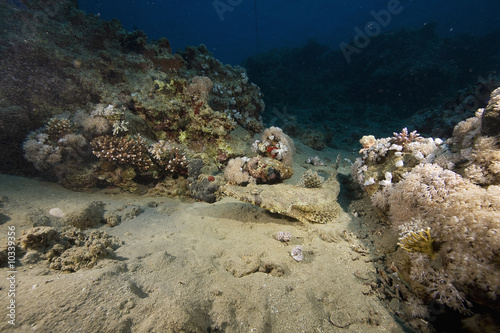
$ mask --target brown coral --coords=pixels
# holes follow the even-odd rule
[[[160,140],[153,144],[149,150],[156,162],[157,163],[165,168],[166,171],[176,174],[187,175],[188,171],[188,160],[185,153],[179,148],[174,146],[168,142],[164,140]]]
[[[409,133],[407,127],[403,128],[401,132],[399,133],[394,132],[393,135],[392,139],[392,143],[405,147],[410,143],[416,141],[420,140],[420,134],[418,134],[416,130],[413,131]]]
[[[188,94],[192,96],[193,100],[203,101],[207,102],[209,94],[212,89],[213,85],[212,81],[208,77],[202,76],[196,76],[191,79],[191,83],[187,86],[186,91]]]
[[[57,117],[52,117],[54,118],[50,118],[45,128],[45,132],[48,134],[50,140],[57,142],[59,139],[72,132],[71,124],[70,119]]]
[[[93,150],[93,154],[99,158],[120,165],[132,165],[137,167],[142,171],[147,171],[152,167],[153,163],[148,154],[148,151],[144,140],[140,138],[136,139],[129,137],[119,137],[106,135],[95,138],[91,143]]]

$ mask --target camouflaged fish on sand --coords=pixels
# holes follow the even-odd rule
[[[325,181],[315,173],[309,170],[302,177],[297,185],[282,184],[268,185],[259,185],[251,184],[245,187],[233,185],[226,185],[222,187],[222,192],[226,195],[237,199],[266,209],[274,213],[277,213],[291,217],[303,222],[325,223],[333,221],[339,216],[341,209],[336,200],[340,189],[339,183],[334,175],[331,176]]]

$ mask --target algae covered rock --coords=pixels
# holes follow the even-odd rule
[[[19,241],[19,247],[27,253],[22,260],[23,263],[28,263],[32,264],[41,259],[48,260],[50,268],[57,270],[68,271],[73,272],[83,268],[92,268],[101,259],[110,257],[114,257],[114,250],[120,246],[121,242],[116,238],[111,236],[104,232],[95,230],[87,234],[74,228],[66,228],[66,230],[61,232],[52,227],[41,226],[43,227],[36,227],[25,230]]]
[[[66,224],[76,227],[80,229],[86,229],[98,226],[104,218],[104,204],[99,201],[94,201],[80,207],[76,210],[66,216],[65,221]]]
[[[482,123],[481,134],[489,136],[495,136],[500,134],[500,88],[497,88],[491,93],[490,100],[487,106],[483,112],[482,119]]]
[[[68,248],[61,246],[54,246],[47,256],[50,262],[49,267],[53,269],[58,270],[73,272],[83,268],[91,268],[95,266],[99,260],[108,257],[114,257],[114,249],[120,246],[120,241],[114,237],[110,236],[104,232],[94,230],[88,235],[77,232],[70,232],[62,235],[68,239],[75,238],[79,240],[75,245]]]

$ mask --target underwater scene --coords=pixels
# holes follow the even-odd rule
[[[375,332],[407,333],[416,332],[500,332],[500,2],[496,0],[342,0],[209,0],[205,1],[155,0],[0,0],[0,332],[260,332],[264,333]]]

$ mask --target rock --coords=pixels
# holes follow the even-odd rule
[[[481,133],[487,136],[497,136],[500,132],[500,88],[497,88],[491,93],[490,100],[487,106],[483,112],[482,118],[482,122]]]
[[[65,223],[80,229],[86,229],[98,226],[103,219],[104,211],[104,203],[97,201],[93,201],[68,214],[65,220]]]

